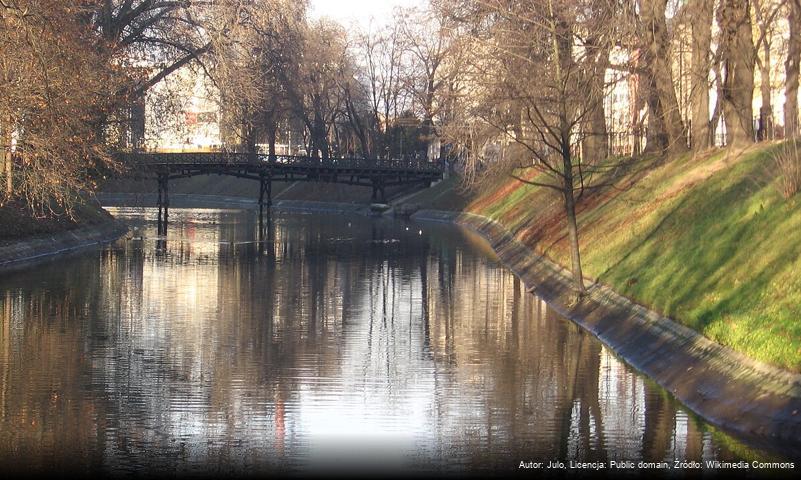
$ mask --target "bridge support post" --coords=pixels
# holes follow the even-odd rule
[[[269,217],[272,204],[271,193],[271,177],[262,173],[260,177],[259,212],[259,235],[262,236],[264,229],[264,217],[265,195],[266,197],[266,202],[268,217]]]
[[[375,178],[372,182],[372,193],[371,200],[373,203],[378,202],[385,203],[386,199],[385,188],[382,181]]]
[[[158,181],[158,236],[166,236],[167,232],[169,200],[168,192],[169,182],[169,177],[165,174],[159,174]]]
[[[157,201],[158,215],[157,221],[158,229],[158,235],[161,235],[161,227],[163,208],[162,204],[163,200],[163,196],[161,178],[159,177],[157,185],[158,195]]]

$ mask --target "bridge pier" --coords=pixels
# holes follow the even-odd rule
[[[167,232],[169,200],[168,192],[169,184],[169,178],[167,174],[159,174],[158,179],[158,216],[157,227],[159,236],[166,236]]]
[[[378,202],[385,203],[386,201],[385,187],[382,181],[377,179],[372,179],[372,190],[371,201],[374,203]]]
[[[260,235],[263,231],[264,221],[264,217],[265,195],[266,197],[266,204],[268,211],[268,217],[270,214],[270,209],[272,205],[271,192],[271,176],[261,173],[259,179],[260,183],[259,206],[259,225]]]
[[[266,221],[260,216],[259,223],[258,236],[257,240],[260,245],[260,250],[269,254],[272,250],[272,245],[274,237],[274,226],[270,210],[267,210],[266,215]]]

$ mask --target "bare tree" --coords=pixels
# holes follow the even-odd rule
[[[321,19],[305,27],[300,61],[296,79],[289,85],[288,92],[295,113],[305,124],[309,135],[308,150],[310,156],[328,158],[331,153],[331,143],[329,139],[336,122],[343,113],[341,91],[337,77],[340,72],[339,64],[345,56],[346,46],[344,29],[339,25],[327,19]]]
[[[405,44],[405,38],[401,30],[401,25],[396,16],[389,24],[378,29],[358,33],[352,45],[357,64],[360,68],[356,75],[368,93],[372,118],[375,130],[374,150],[376,154],[383,155],[387,153],[390,147],[387,141],[387,128],[398,118],[400,113],[411,108],[411,97],[406,87],[406,79],[408,75],[408,59],[404,54],[407,50]]]
[[[267,142],[270,156],[275,157],[278,127],[285,118],[289,107],[287,98],[288,84],[293,76],[290,72],[296,70],[296,59],[301,53],[300,48],[305,20],[306,3],[283,0],[259,0],[258,2],[242,3],[234,2],[220,5],[207,16],[209,23],[207,28],[212,46],[208,70],[219,91],[220,108],[223,113],[223,127],[226,143],[238,146],[249,152],[255,151],[257,143]]]
[[[755,43],[755,61],[760,73],[760,86],[761,104],[759,112],[759,120],[757,134],[757,140],[762,141],[773,137],[772,84],[771,80],[772,52],[773,37],[776,24],[775,21],[776,17],[785,4],[787,0],[753,0],[754,6],[754,14],[758,29],[758,37]],[[762,54],[761,59],[759,54],[760,50]]]
[[[92,0],[82,3],[87,7],[81,20],[86,29],[92,29],[111,48],[116,61],[120,67],[136,73],[135,80],[124,86],[116,95],[129,98],[129,108],[101,120],[105,126],[99,129],[98,134],[116,136],[121,146],[137,148],[144,142],[144,131],[141,127],[144,122],[144,111],[145,97],[153,87],[181,68],[192,65],[204,67],[203,60],[212,49],[206,29],[209,23],[209,11],[216,8],[221,3],[241,2],[245,0],[229,0],[225,2],[145,0]],[[166,99],[168,103],[175,99]]]
[[[205,34],[203,26],[208,24],[208,8],[214,2],[171,1],[159,0],[100,0],[87,3],[94,4],[93,11],[87,11],[86,19],[105,41],[114,48],[115,54],[129,61],[140,62],[145,61],[152,65],[158,66],[150,76],[143,78],[132,87],[134,96],[143,95],[147,90],[170,74],[191,62],[196,61],[211,50],[211,43]]]
[[[686,131],[681,116],[672,76],[670,42],[666,19],[667,0],[639,0],[641,25],[640,36],[643,43],[642,56],[645,65],[648,70],[647,85],[649,112],[649,129],[651,137],[647,148],[674,152],[686,150]]]
[[[358,140],[360,153],[365,158],[373,157],[373,140],[377,132],[378,125],[373,122],[375,110],[371,106],[371,96],[364,83],[360,82],[356,62],[351,58],[352,48],[347,48],[343,53],[338,76],[345,116],[347,120],[348,129]],[[349,156],[353,155],[356,148],[348,143],[343,149]]]
[[[594,162],[599,159],[581,158],[578,154],[580,145],[587,133],[581,128],[603,100],[604,88],[599,88],[596,61],[599,50],[609,49],[613,36],[601,33],[612,27],[610,20],[615,13],[611,5],[602,3],[548,0],[521,2],[510,0],[495,0],[472,3],[455,1],[442,6],[451,9],[453,21],[469,25],[465,29],[473,40],[469,65],[465,68],[468,79],[463,100],[465,121],[445,127],[445,134],[449,141],[459,144],[467,157],[466,177],[474,182],[500,175],[510,175],[523,183],[554,190],[560,194],[565,213],[575,291],[581,296],[585,291],[582,273],[576,213],[576,203],[588,189],[601,187],[599,182],[592,185],[604,167]],[[581,14],[594,8],[595,15]]]
[[[115,94],[132,80],[114,64],[113,46],[95,36],[85,25],[84,19],[92,15],[95,2],[63,2],[44,0],[3,0],[0,4],[0,128],[4,161],[3,176],[4,192],[2,202],[21,201],[41,213],[47,212],[54,203],[70,210],[79,192],[93,189],[97,175],[116,166],[108,149],[98,136],[99,120],[121,108],[127,99]]]
[[[405,46],[413,60],[410,74],[407,78],[411,92],[420,108],[423,120],[422,124],[424,137],[429,146],[440,143],[435,139],[438,135],[435,122],[444,104],[442,95],[453,76],[458,73],[458,58],[453,47],[455,43],[450,30],[444,26],[445,14],[436,9],[422,10],[413,8],[401,11],[397,19],[400,23],[400,28],[405,40]]]

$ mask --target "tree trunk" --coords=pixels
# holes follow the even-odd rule
[[[363,158],[369,158],[371,154],[369,142],[369,133],[365,127],[363,122],[356,109],[356,108],[350,100],[346,100],[346,105],[348,113],[348,118],[352,128],[359,141]]]
[[[659,153],[667,151],[670,141],[664,123],[664,118],[662,112],[661,103],[655,88],[653,76],[646,75],[643,88],[648,108],[648,123],[646,129],[646,145],[643,153]]]
[[[761,64],[760,73],[761,104],[759,114],[759,125],[757,135],[759,141],[769,140],[772,136],[772,117],[773,113],[772,109],[771,98],[770,67],[770,45],[766,38],[763,43],[764,58]]]
[[[316,158],[328,159],[329,155],[329,150],[325,124],[323,120],[318,113],[315,113],[312,136],[313,140],[313,148],[315,153],[312,156]]]
[[[605,110],[602,100],[588,113],[586,124],[585,136],[582,142],[582,148],[584,153],[582,161],[592,163],[596,163],[605,159],[609,154],[609,140],[606,125]]]
[[[710,129],[709,88],[711,30],[714,4],[714,0],[691,0],[692,32],[692,48],[691,95],[692,121],[691,144],[693,150],[698,151],[703,150],[709,147],[711,138]]]
[[[604,102],[604,91],[605,75],[608,64],[609,50],[603,46],[588,56],[587,69],[591,76],[590,99],[591,105],[584,122],[584,136],[582,140],[583,162],[596,163],[606,158],[609,153],[609,142],[606,125]]]
[[[277,130],[277,124],[273,123],[274,124],[267,125],[268,147],[268,157],[270,161],[276,161],[276,152]]]
[[[661,124],[667,141],[667,151],[676,152],[686,150],[685,128],[682,120],[673,82],[671,63],[670,44],[665,16],[667,0],[641,0],[641,14],[644,27],[643,37],[645,42],[646,48],[643,53],[652,78],[651,86],[655,95],[655,99],[659,104],[654,113],[660,115],[662,120]]]
[[[321,158],[325,160],[330,157],[330,149],[328,140],[325,129],[323,128],[320,135],[318,146],[319,144],[320,154]]]
[[[436,135],[436,131],[434,127],[432,118],[426,117],[421,125],[425,144],[425,155],[427,159],[428,154],[432,149],[432,147],[438,139]]]
[[[5,130],[6,126],[4,121],[0,119],[0,161],[2,161],[2,176],[0,178],[4,179],[6,178],[5,167],[5,154],[6,150],[5,135]],[[0,205],[2,205],[3,201],[0,201]]]
[[[134,101],[131,107],[131,118],[130,122],[131,126],[131,149],[135,151],[141,150],[145,146],[146,116],[146,109],[145,98],[144,96]]]
[[[575,205],[575,199],[573,190],[572,179],[569,181],[565,180],[565,187],[563,191],[568,232],[568,237],[570,245],[572,274],[573,272],[574,289],[578,295],[583,295],[586,291],[584,286],[582,269],[581,265],[580,250]]]
[[[563,138],[563,145],[568,147],[562,151],[564,177],[562,190],[568,230],[568,237],[570,245],[571,257],[571,264],[573,276],[575,293],[580,297],[585,294],[586,290],[584,286],[580,254],[580,249],[578,237],[578,229],[576,215],[572,159],[569,148],[569,137]]]
[[[722,81],[723,83],[720,64],[716,62],[713,65],[713,70],[715,77],[716,99],[712,113],[712,117],[710,121],[710,139],[709,137],[710,145],[714,146],[716,143],[715,135],[722,115]]]
[[[6,199],[10,199],[13,195],[14,190],[13,185],[13,160],[11,148],[13,127],[13,123],[9,118],[8,123],[0,126],[0,157],[3,161],[3,171],[5,178],[5,195]]]
[[[14,191],[13,184],[13,156],[12,152],[9,147],[5,153],[5,169],[6,184],[5,189],[6,197],[10,199],[13,195]]]
[[[362,130],[357,135],[359,140],[362,152],[362,158],[371,158],[371,149],[369,139],[369,132]]]
[[[752,24],[750,14],[750,2],[746,0],[723,0],[718,13],[718,22],[720,26],[721,57],[724,73],[722,89],[723,111],[729,145],[739,145],[754,142],[753,117],[753,109],[752,105],[754,85],[755,55],[752,33]]]
[[[244,147],[246,153],[255,153],[257,148],[256,147],[257,140],[256,137],[256,130],[254,126],[246,122],[243,122],[242,128],[244,136]]]
[[[632,73],[628,81],[628,87],[633,99],[629,112],[629,120],[632,127],[632,136],[631,147],[632,155],[640,155],[642,152],[643,119],[640,118],[640,113],[647,104],[647,81],[646,76],[642,73]]]
[[[788,47],[788,53],[785,65],[786,74],[785,93],[785,105],[784,110],[785,120],[785,138],[791,138],[796,137],[799,133],[799,120],[798,101],[799,79],[799,62],[801,62],[801,0],[790,0],[790,12],[788,18],[789,26]]]
[[[335,156],[341,156],[341,150],[343,143],[340,134],[340,130],[337,125],[335,120],[332,119],[331,123],[333,132],[333,136],[334,144],[329,147],[330,153]]]

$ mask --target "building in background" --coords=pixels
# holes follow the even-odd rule
[[[208,151],[220,149],[221,145],[219,106],[217,100],[217,91],[201,70],[187,67],[178,70],[148,91],[144,107],[144,137],[143,148],[149,151]]]

